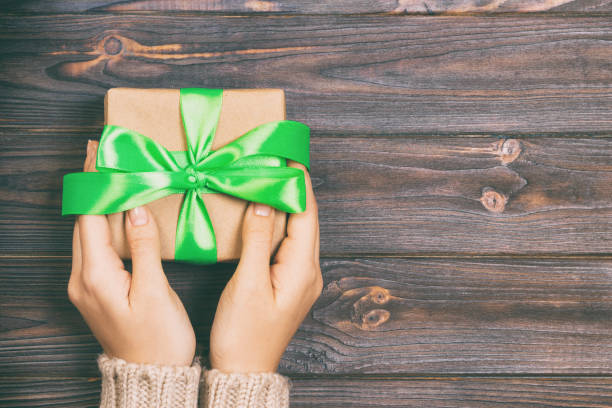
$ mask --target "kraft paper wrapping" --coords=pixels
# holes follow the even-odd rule
[[[122,126],[138,132],[155,140],[170,150],[186,150],[185,135],[180,113],[178,89],[158,89],[112,88],[107,91],[105,98],[105,124]],[[239,137],[251,129],[267,122],[285,119],[285,102],[283,89],[234,89],[223,91],[223,101],[218,125],[212,147],[213,151]],[[213,225],[217,243],[217,258],[219,262],[239,259],[242,246],[242,222],[248,202],[225,194],[201,194]],[[162,260],[174,260],[176,228],[178,217],[184,194],[176,194],[148,203],[147,207],[151,210],[159,228]],[[116,213],[108,215],[112,236],[112,245],[122,259],[130,259],[129,249],[125,238],[124,213]],[[286,232],[286,213],[275,209],[275,228],[273,238],[272,253],[276,251]]]

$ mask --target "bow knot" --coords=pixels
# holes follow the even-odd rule
[[[191,189],[195,190],[199,190],[206,187],[207,182],[207,178],[204,172],[197,170],[194,165],[190,165],[185,168],[185,170],[187,181],[192,185]]]
[[[111,125],[104,126],[95,165],[98,172],[74,173],[64,176],[62,214],[106,214],[124,211],[173,194],[185,194],[177,223],[174,259],[207,264],[217,262],[216,240],[212,224],[201,194],[222,193],[245,200],[267,204],[283,212],[297,213],[305,210],[306,198],[304,174],[302,170],[286,166],[286,159],[294,160],[309,168],[309,128],[302,123],[291,121],[268,122],[255,128],[215,151],[210,150],[219,118],[223,90],[213,89],[188,88],[180,90],[181,115],[184,125],[188,150],[180,152],[171,152],[155,141],[130,129]]]

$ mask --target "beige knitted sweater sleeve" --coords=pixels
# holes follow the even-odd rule
[[[224,373],[214,369],[210,370],[202,369],[198,359],[189,367],[177,367],[147,364],[136,364],[102,354],[98,359],[98,365],[102,374],[101,408],[142,408],[146,407],[171,408],[253,408],[289,408],[289,379],[277,373],[254,373],[248,374]]]

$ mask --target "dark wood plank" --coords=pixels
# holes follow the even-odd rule
[[[506,407],[519,408],[548,407],[609,407],[612,403],[612,380],[608,378],[471,378],[396,378],[392,377],[351,379],[322,377],[310,379],[292,379],[294,385],[291,394],[291,406],[320,408],[327,407],[417,407],[440,408],[462,407],[477,408]]]
[[[0,377],[0,407],[13,408],[34,407],[91,408],[98,408],[100,400],[100,379],[96,377],[91,378],[7,378]]]
[[[314,135],[311,143],[312,175],[320,210],[321,252],[325,255],[374,254],[442,255],[455,254],[610,254],[612,237],[612,138],[547,138],[501,139],[493,137],[425,138],[390,138],[326,137]],[[93,132],[19,132],[12,134],[4,129],[4,147],[0,154],[3,165],[0,169],[0,247],[3,254],[23,254],[36,253],[70,255],[73,217],[60,217],[61,177],[66,173],[80,170],[86,138],[96,136]]]
[[[58,12],[94,11],[98,12],[153,11],[176,12],[194,11],[201,12],[230,13],[336,14],[379,13],[470,13],[515,12],[567,11],[590,12],[604,12],[612,10],[612,3],[608,0],[549,0],[545,1],[529,0],[490,0],[486,1],[466,0],[429,0],[425,2],[413,0],[330,0],[326,1],[308,0],[227,0],[205,1],[190,0],[177,2],[172,0],[129,0],[125,1],[109,0],[66,0],[47,2],[40,0],[4,0],[3,9],[10,12],[36,12],[43,13]]]
[[[586,260],[436,259],[366,258],[362,259],[322,259],[325,290],[287,349],[281,364],[281,372],[288,374],[443,374],[612,374],[612,260]],[[101,350],[76,311],[69,303],[65,295],[70,260],[4,259],[0,266],[0,370],[5,376],[79,377],[96,375],[95,357]],[[199,353],[206,355],[209,330],[218,297],[233,268],[232,264],[208,268],[168,263],[166,267],[167,276],[188,309],[199,340]]]
[[[56,375],[67,376],[96,375],[95,359],[102,350],[77,310],[68,300],[66,291],[70,270],[70,260],[22,260],[3,259],[0,263],[0,291],[0,373],[14,373],[21,376],[51,376]],[[236,267],[231,264],[219,264],[209,269],[170,263],[164,267],[173,287],[182,298],[199,338],[198,353],[208,355],[208,335],[218,300],[222,290]]]
[[[455,407],[486,408],[502,406],[517,408],[550,407],[579,408],[594,407],[609,407],[612,403],[612,379],[607,377],[527,378],[503,378],[469,377],[444,378],[378,377],[343,378],[322,376],[314,378],[291,377],[291,407],[409,407],[448,408]],[[50,406],[93,408],[99,405],[100,378],[42,379],[16,378],[0,378],[0,407],[27,407]]]
[[[610,134],[612,118],[612,41],[612,20],[607,16],[592,17],[508,16],[494,17],[352,16],[257,16],[111,15],[105,13],[38,16],[0,16],[2,51],[0,58],[0,127],[11,130],[19,126],[41,132],[74,126],[100,126],[103,118],[101,107],[103,92],[113,86],[160,87],[277,87],[286,89],[288,118],[307,122],[315,131],[330,134],[396,134],[505,133],[519,134],[585,132]]]

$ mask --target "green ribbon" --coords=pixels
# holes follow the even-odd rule
[[[287,167],[286,158],[298,162],[309,168],[309,128],[302,123],[284,120],[265,123],[252,129],[240,137],[217,150],[211,150],[222,104],[222,89],[185,88],[180,90],[180,108],[188,147],[186,151],[169,151],[157,142],[132,130],[118,126],[106,125],[102,133],[96,163],[97,172],[85,172],[66,174],[63,179],[62,215],[73,214],[107,214],[125,211],[172,194],[185,194],[177,225],[175,247],[175,260],[207,264],[217,263],[217,248],[215,234],[201,194],[212,193],[223,193],[245,200],[267,204],[279,210],[290,213],[304,212],[306,205],[306,197],[304,173],[302,169]]]

